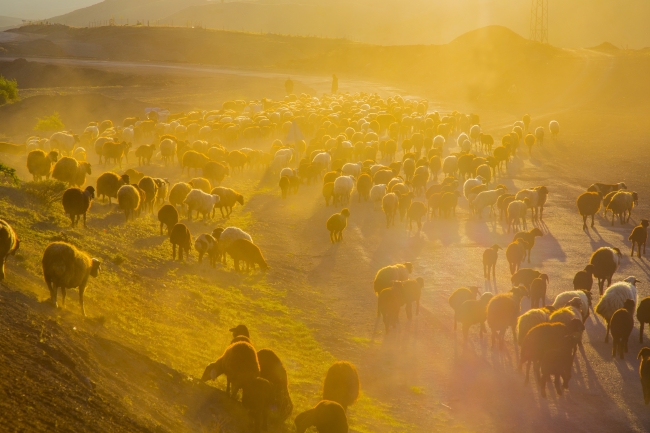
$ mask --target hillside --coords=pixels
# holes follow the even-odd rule
[[[112,16],[118,24],[139,21],[154,24],[193,25],[219,29],[330,37],[343,37],[367,43],[390,45],[433,44],[444,44],[473,29],[490,25],[506,26],[523,35],[529,35],[530,2],[506,0],[378,0],[374,1],[366,0],[262,0],[209,2],[205,0],[143,0],[136,2],[125,0],[106,0],[95,5],[53,18],[49,21],[76,26],[86,26],[93,21],[106,23]],[[650,29],[645,22],[650,13],[650,3],[644,0],[627,0],[624,8],[612,1],[573,0],[569,2],[553,2],[549,14],[549,32],[551,44],[562,47],[589,47],[608,41],[618,46],[642,48],[650,45]]]
[[[22,19],[12,17],[4,16],[0,16],[0,31],[16,27],[22,25]]]

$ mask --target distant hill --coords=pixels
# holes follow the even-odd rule
[[[23,23],[22,19],[11,17],[4,16],[0,16],[0,31],[8,29],[17,27],[23,24]]]
[[[440,44],[449,42],[460,35],[477,28],[493,25],[505,26],[524,36],[529,34],[530,1],[498,0],[261,0],[235,1],[177,0],[106,0],[100,3],[51,19],[51,21],[74,26],[86,26],[93,21],[106,22],[113,16],[117,24],[138,21],[156,24],[190,25],[229,30],[343,38],[369,43],[387,45]],[[650,45],[650,27],[646,24],[650,13],[650,0],[627,0],[624,7],[613,1],[573,0],[551,2],[549,21],[550,44],[563,47],[592,47],[608,41],[619,47],[642,48]]]

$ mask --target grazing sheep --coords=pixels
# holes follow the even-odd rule
[[[269,381],[272,387],[271,394],[270,405],[276,409],[276,415],[279,420],[283,420],[290,416],[293,408],[293,404],[290,397],[288,387],[288,379],[285,367],[277,355],[270,349],[260,349],[257,353],[260,369],[260,377]]]
[[[184,202],[188,195],[192,189],[192,187],[189,183],[179,182],[172,186],[169,195],[169,201],[172,206],[176,207],[180,205],[184,209]]]
[[[173,205],[168,204],[161,207],[158,212],[158,219],[160,223],[160,235],[163,236],[163,225],[165,225],[167,229],[167,234],[169,235],[172,228],[178,223],[179,219],[179,215],[177,210]]]
[[[91,175],[91,167],[89,163],[85,162],[79,162],[73,158],[69,157],[60,158],[54,166],[52,173],[52,177],[57,180],[67,183],[72,186],[82,187],[86,181],[86,175]]]
[[[638,282],[635,277],[631,276],[624,280],[613,284],[607,288],[596,307],[596,313],[600,315],[607,323],[607,328],[605,342],[608,342],[608,339],[610,331],[610,322],[614,312],[621,308],[625,308],[625,301],[629,299],[636,303],[637,295],[636,283]]]
[[[119,176],[118,174],[111,172],[106,172],[98,177],[96,191],[98,197],[102,197],[103,202],[107,196],[109,199],[109,204],[112,204],[111,198],[117,198],[118,191],[122,186],[130,184],[130,179],[128,175]]]
[[[544,138],[545,132],[544,128],[540,126],[535,129],[535,137],[540,146],[543,144],[543,140]]]
[[[538,308],[541,300],[542,307],[546,306],[546,295],[549,278],[547,274],[542,274],[532,281],[530,290],[531,308]]]
[[[305,433],[309,427],[314,426],[319,433],[348,433],[348,423],[345,409],[338,402],[328,401],[325,400],[318,403],[314,408],[304,411],[297,416],[294,421],[296,428],[296,433]]]
[[[412,202],[407,212],[407,217],[409,220],[409,233],[412,229],[412,224],[414,220],[417,224],[418,228],[418,234],[421,230],[422,226],[422,219],[427,213],[427,207],[424,203],[417,201]]]
[[[232,398],[236,399],[239,389],[244,387],[260,375],[260,368],[257,356],[257,353],[252,345],[246,342],[237,342],[227,347],[222,356],[213,363],[208,365],[204,371],[201,380],[203,381],[214,380],[224,373],[227,379],[227,384],[226,393]]]
[[[225,248],[225,252],[233,259],[236,272],[240,272],[239,262],[242,261],[246,263],[247,270],[255,269],[255,265],[259,265],[260,269],[263,271],[267,270],[269,267],[258,247],[250,241],[246,239],[236,239],[230,243],[230,245]]]
[[[242,406],[248,410],[254,421],[253,433],[257,433],[267,430],[268,422],[268,416],[269,408],[273,394],[273,386],[269,381],[261,377],[257,377],[243,385],[242,398]]]
[[[83,316],[86,316],[83,299],[84,292],[90,275],[94,278],[98,276],[100,269],[100,264],[99,260],[90,257],[73,246],[64,242],[53,242],[47,246],[44,252],[42,260],[42,268],[45,281],[50,291],[51,299],[54,306],[58,308],[57,299],[57,291],[61,288],[62,298],[62,306],[65,307],[66,289],[78,288],[79,292],[79,301]]]
[[[5,268],[6,260],[9,255],[14,255],[19,248],[20,244],[20,241],[12,227],[5,221],[0,219],[0,282],[5,278]]]
[[[642,299],[639,303],[636,314],[637,319],[639,322],[640,327],[639,338],[639,342],[643,344],[643,338],[644,326],[645,322],[650,324],[650,296]]]
[[[326,227],[330,234],[330,239],[332,243],[338,242],[342,241],[342,234],[343,230],[347,227],[347,221],[350,215],[349,209],[345,208],[339,213],[335,213],[327,220]]]
[[[528,198],[525,198],[524,201],[516,200],[513,201],[508,204],[506,216],[507,216],[508,232],[509,233],[517,227],[521,227],[523,219],[523,229],[526,230],[527,229],[526,216],[527,209],[530,202]]]
[[[240,229],[236,227],[228,227],[225,229],[218,228],[213,231],[213,236],[218,242],[218,247],[219,251],[222,256],[225,265],[226,262],[226,256],[225,252],[227,247],[236,239],[246,239],[253,243],[252,237],[247,233]]]
[[[612,198],[606,209],[612,211],[612,226],[614,226],[614,220],[617,214],[619,216],[620,224],[629,222],[631,216],[631,212],[634,206],[638,205],[638,195],[636,192],[618,191]]]
[[[381,268],[377,273],[374,280],[373,285],[375,293],[377,293],[386,288],[392,287],[394,281],[406,281],[413,269],[413,265],[409,262],[404,262],[406,263],[392,265]]]
[[[215,194],[208,194],[199,189],[192,189],[188,194],[183,202],[188,208],[188,217],[191,221],[193,211],[197,211],[197,219],[200,212],[202,214],[204,220],[211,215],[215,208],[220,202],[220,197]]]
[[[139,211],[142,202],[140,194],[136,186],[132,185],[124,185],[118,189],[117,196],[118,204],[120,209],[124,210],[125,216],[126,221],[128,222],[129,218],[133,219],[135,217],[135,213]]]
[[[593,281],[594,265],[588,264],[585,269],[577,272],[573,280],[573,284],[574,290],[584,290],[590,292],[593,285]]]
[[[91,207],[92,201],[95,197],[95,187],[89,186],[83,191],[78,188],[70,188],[65,191],[62,197],[62,203],[65,213],[69,215],[72,227],[76,226],[81,216],[83,216],[84,227],[87,227],[86,222],[86,214]]]
[[[202,262],[203,255],[207,253],[209,258],[210,265],[214,267],[216,265],[217,253],[217,241],[209,234],[202,234],[197,237],[194,246],[199,256],[199,263],[203,263]]]
[[[454,311],[454,330],[458,329],[457,328],[457,323],[459,320],[458,315],[458,311],[460,307],[465,301],[472,300],[476,300],[479,293],[479,288],[476,286],[470,286],[467,288],[463,287],[455,290],[449,297],[448,300],[449,304]]]
[[[524,231],[516,233],[513,240],[521,239],[525,240],[528,259],[528,263],[530,263],[530,257],[531,251],[535,244],[535,237],[543,237],[543,232],[538,228],[534,228],[529,231]]]
[[[215,194],[219,196],[220,199],[216,205],[214,210],[218,207],[221,213],[223,218],[229,217],[237,203],[243,206],[244,204],[244,197],[233,189],[222,187],[216,187],[212,189],[211,194]],[[226,209],[226,213],[224,215],[224,208]],[[214,218],[214,212],[213,215]]]
[[[510,243],[506,249],[506,257],[509,263],[511,275],[515,274],[524,260],[526,256],[527,244],[523,239],[518,239],[511,243]]]
[[[29,173],[33,175],[33,180],[36,182],[41,181],[43,176],[44,178],[49,179],[52,172],[52,167],[58,160],[59,155],[57,151],[53,150],[47,154],[42,150],[39,149],[30,151],[27,157],[27,166]]]
[[[556,310],[552,307],[545,308],[533,308],[522,314],[517,320],[517,341],[520,346],[523,346],[523,341],[530,330],[539,324],[549,322],[550,316]]]
[[[573,291],[569,291],[563,292],[557,295],[553,303],[553,307],[557,309],[564,307],[571,301],[575,298],[580,298],[581,303],[579,307],[583,323],[586,321],[589,316],[589,311],[592,305],[592,297],[591,293],[583,290],[575,290]]]
[[[360,383],[358,373],[356,368],[352,363],[345,361],[337,361],[328,370],[323,385],[323,400],[333,401],[339,403],[347,412],[347,407],[353,404],[358,399],[360,391]]]
[[[601,195],[597,192],[585,192],[578,197],[576,203],[580,214],[583,218],[583,230],[588,230],[587,225],[587,218],[591,215],[591,227],[594,227],[594,215],[597,214],[600,209],[601,205]]]
[[[618,268],[622,254],[618,248],[606,247],[601,247],[592,254],[590,261],[594,268],[593,271],[593,276],[598,279],[599,289],[600,294],[602,297],[605,280],[607,281],[607,286],[611,285],[611,281],[614,274]]]
[[[645,256],[646,249],[646,245],[648,234],[648,226],[650,223],[647,219],[642,219],[640,225],[635,227],[632,232],[628,238],[632,242],[631,257],[635,256],[634,255],[634,250],[635,244],[638,245],[638,257],[641,258],[641,246],[643,246],[643,253]]]
[[[467,341],[470,327],[475,324],[480,324],[480,337],[482,338],[484,332],[486,332],[485,326],[485,322],[487,318],[487,305],[494,296],[491,292],[486,292],[481,295],[480,300],[469,299],[461,304],[457,311],[457,319],[461,322],[464,339],[464,341]]]
[[[624,307],[614,312],[610,321],[610,325],[613,343],[612,357],[615,357],[617,352],[619,353],[620,359],[624,359],[624,353],[628,353],[628,341],[634,327],[634,313],[635,301],[631,299],[627,299],[624,303]]]
[[[644,347],[639,352],[637,358],[641,360],[639,367],[639,374],[641,381],[644,398],[645,405],[650,404],[650,348]]]
[[[490,271],[491,269],[493,278],[496,278],[495,270],[498,257],[498,250],[503,249],[499,246],[495,244],[493,246],[483,251],[483,260],[484,276],[487,281],[490,277]]]
[[[519,314],[521,301],[523,297],[528,296],[528,292],[524,286],[512,288],[508,293],[499,294],[495,296],[489,301],[487,309],[487,321],[492,333],[492,348],[494,349],[498,339],[500,347],[504,347],[505,333],[509,327],[512,329],[513,338],[516,342],[515,328]]]
[[[183,252],[185,251],[186,255],[189,257],[192,242],[192,238],[191,234],[189,230],[185,225],[181,223],[176,223],[173,227],[170,233],[170,242],[172,245],[173,252],[172,259],[175,260],[176,258],[176,248],[178,244],[179,260],[182,261],[183,259]]]

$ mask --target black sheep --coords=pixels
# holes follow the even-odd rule
[[[76,226],[81,216],[83,215],[84,228],[86,225],[86,213],[90,208],[95,195],[95,187],[89,186],[83,191],[79,188],[70,188],[65,191],[62,197],[62,202],[65,213],[69,215],[72,227]]]
[[[573,280],[573,284],[574,290],[584,290],[590,292],[593,285],[593,281],[594,265],[588,264],[584,269],[576,273]]]
[[[304,433],[310,426],[315,426],[319,433],[348,433],[348,428],[347,417],[345,411],[341,405],[332,401],[323,400],[317,404],[314,408],[305,411],[298,415],[294,421],[296,428],[296,433]]]
[[[181,223],[177,223],[172,229],[170,235],[170,241],[172,245],[173,249],[173,255],[172,257],[174,261],[176,257],[176,247],[178,244],[179,250],[179,260],[183,261],[183,251],[185,251],[188,256],[191,249],[192,239],[191,234],[189,230],[185,225]]]
[[[173,227],[177,224],[179,220],[179,216],[178,211],[174,205],[166,204],[159,209],[158,214],[158,219],[160,223],[160,235],[163,236],[163,225],[165,225],[167,229],[167,234],[170,235],[172,227]]]
[[[617,350],[621,359],[624,359],[624,353],[628,353],[628,341],[634,327],[634,321],[633,316],[635,303],[632,299],[627,299],[624,304],[624,308],[619,309],[615,312],[610,321],[610,328],[613,340],[613,344],[612,357],[616,356]]]

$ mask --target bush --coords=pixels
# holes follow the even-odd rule
[[[22,184],[22,188],[27,194],[31,195],[39,201],[44,207],[49,208],[55,203],[61,201],[64,192],[67,188],[67,184],[56,180],[50,179],[42,182],[26,182]]]
[[[14,101],[18,99],[18,88],[16,80],[8,80],[1,75],[0,76],[0,105],[4,105],[8,102]]]
[[[37,123],[33,130],[37,131],[44,132],[49,132],[63,130],[65,127],[59,116],[58,112],[54,112],[52,115],[41,118],[37,118]]]
[[[3,174],[3,179],[7,179],[11,181],[14,185],[19,185],[20,181],[16,173],[16,170],[1,163],[0,164],[0,173]]]

